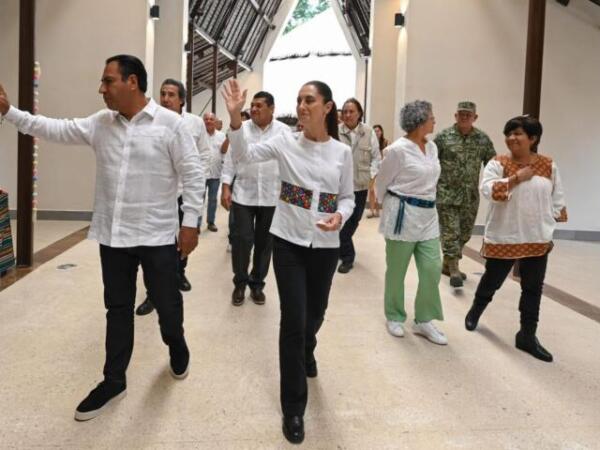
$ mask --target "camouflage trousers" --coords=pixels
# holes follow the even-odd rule
[[[479,204],[477,203],[466,205],[446,205],[438,204],[437,208],[439,220],[440,232],[440,239],[442,246],[443,255],[449,258],[462,258],[462,250],[465,244],[471,237],[476,218]]]

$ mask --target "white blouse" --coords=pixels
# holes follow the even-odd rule
[[[339,231],[326,232],[317,227],[316,223],[320,220],[329,218],[332,213],[339,212],[345,222],[351,215],[355,206],[353,187],[352,155],[349,147],[331,138],[325,142],[317,142],[306,139],[303,134],[296,138],[290,131],[286,131],[264,142],[248,145],[241,129],[229,131],[230,149],[233,162],[239,166],[262,161],[274,160],[278,161],[280,181],[280,193],[270,230],[272,234],[293,243],[304,247],[325,248],[339,248]]]
[[[552,247],[552,237],[557,222],[567,222],[567,215],[563,189],[557,166],[550,158],[539,154],[534,156],[531,165],[534,175],[530,180],[524,181],[509,189],[509,177],[515,174],[523,166],[516,163],[507,155],[501,155],[489,161],[485,168],[480,186],[481,195],[490,201],[487,214],[482,252],[483,256],[502,259],[513,259],[545,255]]]
[[[439,237],[439,229],[437,212],[436,208],[426,208],[405,204],[404,215],[400,235],[394,232],[400,204],[400,199],[387,193],[388,190],[400,195],[431,201],[435,201],[437,181],[440,175],[437,147],[433,141],[427,141],[424,154],[418,145],[403,136],[388,146],[378,174],[376,180],[376,194],[379,201],[383,203],[382,215],[379,229],[386,239],[414,242],[429,240]]]

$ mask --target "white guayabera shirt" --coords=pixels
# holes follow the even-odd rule
[[[280,183],[278,163],[274,160],[242,165],[234,165],[230,152],[226,153],[221,179],[221,183],[231,184],[235,175],[235,182],[233,190],[233,201],[242,205],[251,206],[272,207],[276,206],[280,190]],[[288,131],[289,127],[281,122],[274,120],[263,130],[251,120],[247,120],[242,123],[242,128],[246,141],[251,144],[265,141],[281,133]]]
[[[210,155],[209,162],[206,173],[206,179],[220,179],[223,165],[224,155],[221,151],[221,148],[226,138],[225,134],[221,131],[215,130],[212,135],[208,134],[208,140],[210,148]]]
[[[147,105],[129,121],[117,112],[105,109],[85,118],[71,119],[53,119],[38,115],[32,115],[12,107],[5,116],[6,120],[14,124],[20,132],[58,143],[91,146],[96,156],[96,184],[93,217],[88,237],[108,246],[115,247],[154,246],[173,244],[179,227],[176,198],[179,178],[183,185],[183,226],[196,227],[201,210],[204,191],[204,169],[195,144],[180,115],[158,105],[151,98]]]

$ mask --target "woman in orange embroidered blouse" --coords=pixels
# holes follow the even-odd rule
[[[562,185],[557,167],[551,158],[537,153],[537,149],[542,133],[542,124],[531,116],[520,116],[509,120],[504,127],[505,141],[510,153],[495,158],[486,165],[480,187],[481,194],[490,201],[486,221],[482,253],[486,260],[486,270],[479,283],[472,306],[465,319],[465,326],[470,332],[476,328],[481,315],[506,278],[514,263],[518,260],[521,278],[521,294],[519,308],[521,315],[521,328],[516,337],[516,347],[543,361],[552,362],[552,356],[539,342],[536,335],[540,304],[548,254],[552,248],[552,238],[556,223],[567,221],[567,216]]]

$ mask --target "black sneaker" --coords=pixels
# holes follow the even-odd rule
[[[117,402],[126,396],[126,385],[123,383],[118,383],[106,381],[103,381],[98,384],[78,406],[76,409],[74,417],[76,421],[86,421],[94,418],[102,413],[105,408],[109,406],[109,404]]]
[[[193,288],[192,287],[189,281],[184,274],[180,274],[178,278],[179,280],[179,290],[182,291],[186,292],[191,290]]]
[[[189,372],[189,364],[190,354],[184,339],[182,344],[169,346],[170,360],[170,372],[173,378],[180,380],[184,379],[188,376]]]

